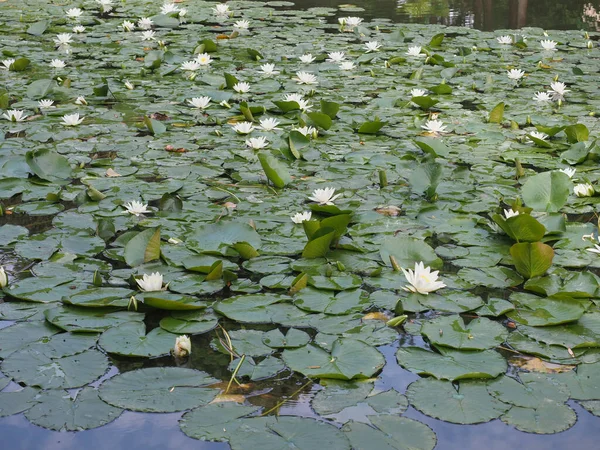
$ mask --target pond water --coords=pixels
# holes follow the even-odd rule
[[[437,24],[463,26],[490,31],[500,29],[513,29],[525,27],[539,27],[545,29],[575,29],[598,30],[600,26],[599,3],[585,0],[359,0],[350,4],[362,8],[359,15],[365,18],[388,18],[395,22],[404,23]],[[339,7],[344,11],[344,6],[350,3],[342,0],[297,0],[293,4],[300,9],[320,6]]]
[[[0,114],[0,259],[10,278],[0,297],[0,437],[10,449],[149,448],[226,449],[230,440],[232,448],[425,449],[596,449],[600,440],[600,267],[596,210],[600,204],[598,71],[600,66],[597,2],[512,0],[315,2],[231,2],[232,17],[214,15],[215,2],[179,2],[162,15],[156,1],[86,2],[81,16],[65,17],[67,5],[28,0],[0,2]],[[169,354],[178,335],[191,334],[191,356],[176,358]],[[152,17],[155,31],[130,30],[141,17]],[[265,116],[278,119],[277,129],[261,122]],[[415,263],[439,270],[439,279]],[[415,278],[403,271],[414,266]]]

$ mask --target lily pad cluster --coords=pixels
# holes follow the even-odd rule
[[[554,434],[575,424],[570,398],[597,416],[600,409],[600,292],[597,205],[600,200],[597,134],[598,33],[533,29],[492,33],[463,28],[394,24],[382,19],[369,22],[328,7],[292,12],[287,2],[199,2],[156,4],[102,0],[65,12],[65,6],[50,5],[42,11],[11,1],[3,3],[0,144],[0,242],[6,274],[0,306],[0,417],[24,412],[31,423],[54,430],[80,430],[103,426],[126,410],[160,413],[183,412],[180,428],[190,438],[229,442],[232,448],[434,448],[437,436],[427,425],[401,415],[410,405],[429,416],[454,423],[473,424],[499,419],[521,431]],[[382,388],[381,370],[388,364],[416,380],[404,393]],[[305,393],[317,417],[275,416],[280,405]],[[192,336],[188,359],[169,355],[181,335]],[[343,410],[358,406],[369,412],[362,421],[348,419]],[[396,345],[395,358],[385,358],[379,346]]]

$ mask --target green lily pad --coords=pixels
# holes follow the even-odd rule
[[[33,424],[52,430],[78,431],[96,428],[111,422],[120,416],[123,410],[109,405],[101,400],[96,389],[89,387],[85,387],[72,398],[68,392],[60,390],[48,390],[39,394],[36,404],[26,412],[25,416]]]
[[[441,345],[457,349],[468,350],[482,350],[495,347],[503,343],[506,339],[508,335],[508,331],[501,325],[488,319],[484,318],[475,319],[466,324],[461,317],[451,316],[443,316],[423,323],[421,333],[426,336],[431,343],[435,345]]]
[[[363,311],[370,305],[368,293],[366,291],[359,289],[351,291],[344,291],[337,294],[335,296],[328,292],[310,288],[305,288],[298,293],[294,298],[294,304],[304,310],[311,312],[321,312],[334,315],[346,314]]]
[[[26,387],[18,391],[10,392],[0,392],[0,417],[6,417],[26,411],[37,403],[37,399],[41,391],[30,387]]]
[[[30,386],[38,386],[45,389],[63,389],[80,387],[94,381],[103,375],[109,369],[108,360],[104,354],[95,350],[89,350],[70,356],[51,358],[44,353],[44,346],[35,344],[13,353],[2,362],[1,370],[14,379]]]
[[[499,417],[511,407],[489,395],[484,382],[463,382],[456,388],[452,383],[429,378],[419,380],[410,384],[406,393],[412,406],[426,415],[452,423],[463,424],[473,424],[487,422]]]
[[[60,331],[60,329],[44,321],[36,321],[32,322],[27,322],[17,323],[11,326],[0,329],[0,358],[5,358],[12,353],[28,344],[38,341],[46,340]]]
[[[218,323],[218,317],[210,311],[190,311],[172,312],[170,316],[162,318],[160,322],[160,327],[167,331],[177,334],[200,334],[205,333],[217,327]]]
[[[345,424],[341,431],[346,433],[352,445],[352,448],[356,450],[367,450],[376,448],[383,450],[411,450],[415,449],[426,450],[431,450],[436,446],[437,440],[435,433],[426,425],[411,418],[382,415],[380,416],[369,416],[372,426],[363,423],[351,421]]]
[[[105,307],[109,306],[125,308],[127,307],[130,297],[136,292],[129,289],[121,288],[101,287],[103,288],[93,288],[78,292],[78,293],[72,296],[63,298],[63,302],[70,305],[85,307]]]
[[[512,319],[525,325],[536,326],[546,326],[555,325],[577,321],[583,314],[585,309],[581,301],[567,298],[563,299],[543,298],[532,295],[523,294],[511,295],[510,299],[515,306],[515,310],[508,312],[507,316]]]
[[[493,378],[505,372],[507,367],[505,359],[498,353],[492,350],[486,350],[479,352],[442,349],[440,354],[417,347],[403,347],[397,351],[396,356],[399,364],[405,368],[421,375],[430,375],[441,380],[451,380]]]
[[[51,309],[45,311],[46,320],[57,327],[66,331],[77,332],[102,332],[109,328],[128,322],[141,322],[144,318],[144,314],[134,312],[122,311],[116,311],[111,308],[82,308],[71,306],[64,306]]]
[[[217,395],[219,391],[205,386],[218,382],[203,372],[190,369],[170,367],[157,367],[135,370],[118,375],[103,383],[99,390],[99,395],[102,400],[113,406],[143,412],[173,412],[186,410],[207,404]]]
[[[327,352],[313,345],[308,345],[299,349],[285,350],[282,355],[282,359],[291,369],[310,377],[343,379],[344,380],[368,378],[381,370],[385,363],[383,356],[374,348],[360,341],[351,339],[339,339],[333,343],[331,352]]]
[[[505,423],[513,426],[518,430],[531,433],[542,434],[552,434],[567,430],[573,426],[577,420],[577,415],[569,406],[559,403],[550,403],[536,409],[514,406],[499,418]]]
[[[139,300],[143,301],[147,305],[159,309],[171,311],[183,311],[205,309],[211,304],[194,297],[167,292],[147,292],[137,296]]]
[[[262,337],[262,342],[266,345],[272,348],[296,348],[301,347],[310,342],[311,338],[306,332],[294,328],[290,328],[284,335],[278,328],[265,333]]]
[[[155,328],[146,335],[146,327],[144,323],[138,322],[132,322],[123,324],[110,328],[103,332],[99,339],[99,344],[105,352],[124,356],[139,357],[156,357],[168,354],[175,344],[176,335],[160,328]]]

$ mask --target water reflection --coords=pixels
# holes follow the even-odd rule
[[[600,1],[578,0],[355,0],[350,3],[365,9],[360,13],[349,10],[348,15],[359,15],[365,19],[378,18],[388,18],[395,22],[464,26],[489,31],[497,29],[529,27],[540,27],[546,29],[571,29],[600,30]],[[335,7],[349,3],[348,0],[295,0],[295,8],[307,8],[320,6]]]

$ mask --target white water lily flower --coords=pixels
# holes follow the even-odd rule
[[[311,53],[307,53],[299,57],[299,58],[301,62],[306,64],[311,63],[316,59]]]
[[[211,97],[207,96],[203,96],[201,97],[197,97],[187,101],[192,106],[199,109],[203,109],[207,107],[211,100]]]
[[[380,45],[378,41],[370,41],[365,43],[364,48],[366,51],[366,53],[377,51],[381,48],[381,43]]]
[[[12,122],[20,122],[24,121],[27,116],[24,112],[23,110],[18,110],[14,109],[16,110],[7,110],[3,115],[3,117]]]
[[[519,215],[519,211],[515,211],[512,209],[505,209],[504,212],[505,219],[509,219],[511,217],[517,216]]]
[[[260,123],[259,127],[263,129],[265,131],[269,131],[278,130],[280,129],[276,127],[279,125],[279,121],[273,118],[263,118],[265,119],[260,119]]]
[[[594,188],[591,184],[587,183],[582,183],[574,186],[574,194],[578,197],[588,197],[593,196],[595,192]]]
[[[331,188],[315,189],[309,199],[316,202],[320,205],[333,205],[335,200],[342,195],[341,193],[334,195],[336,189],[332,187]]]
[[[200,65],[197,61],[186,61],[181,64],[181,70],[188,71],[194,71],[198,70],[201,66]]]
[[[241,94],[249,92],[250,88],[250,87],[249,83],[245,82],[239,82],[234,85],[233,84],[233,88],[236,92]]]
[[[155,272],[150,275],[144,273],[141,279],[136,279],[136,282],[141,290],[146,292],[150,292],[161,291],[163,288],[163,276],[160,272]]]
[[[54,108],[56,106],[53,106],[54,102],[53,100],[43,99],[39,101],[38,102],[38,106],[41,110],[42,109]]]
[[[124,20],[122,24],[120,26],[124,31],[129,32],[133,31],[135,29],[135,25],[133,22],[126,20]]]
[[[339,66],[341,70],[352,70],[355,68],[355,64],[353,62],[349,61],[342,61]]]
[[[150,40],[155,40],[156,38],[155,39],[156,32],[152,30],[142,31],[141,37],[143,41]]]
[[[512,37],[508,35],[504,35],[496,38],[498,43],[504,45],[510,45],[514,42],[513,41]]]
[[[66,67],[66,63],[62,60],[56,59],[52,59],[50,63],[50,66],[55,69],[61,69],[65,67]]]
[[[197,55],[195,61],[201,66],[209,66],[212,61],[212,59],[208,53],[202,53]]]
[[[298,93],[293,93],[289,94],[285,94],[284,96],[284,100],[287,101],[292,101],[299,102],[303,100],[303,95]]]
[[[552,99],[555,100],[564,100],[564,96],[566,92],[570,92],[570,90],[566,89],[566,85],[562,82],[557,81],[551,83],[551,87],[552,91],[548,93],[552,94]]]
[[[243,121],[245,122],[240,122],[233,125],[233,129],[239,134],[248,134],[254,130],[254,126],[253,126],[252,122]]]
[[[315,138],[319,135],[317,129],[311,126],[305,126],[303,127],[294,128],[293,130],[300,132],[302,134],[307,137],[311,137]]]
[[[81,25],[76,25],[78,26],[74,26],[72,30],[75,33],[81,33],[85,32],[86,28],[85,27]]]
[[[425,124],[420,127],[424,129],[427,131],[436,135],[440,133],[442,133],[446,131],[446,126],[444,126],[442,121],[440,120],[428,120]]]
[[[80,18],[82,16],[83,12],[80,8],[71,8],[65,11],[67,18],[76,20]]]
[[[297,224],[300,224],[305,221],[309,221],[311,219],[312,213],[311,211],[306,211],[301,213],[297,213],[293,216],[291,218],[292,221]]]
[[[145,17],[143,17],[138,20],[137,25],[141,30],[150,30],[153,25],[154,24],[151,18]]]
[[[15,59],[6,59],[1,61],[5,69],[9,70],[11,65],[15,62]]]
[[[177,12],[177,13],[181,10],[178,6],[173,3],[169,2],[166,2],[162,5],[161,10],[161,14],[166,15]]]
[[[129,90],[134,90],[135,87],[134,84],[127,80],[125,80],[124,83],[125,87]]]
[[[228,16],[230,13],[229,5],[227,4],[217,4],[214,9],[212,7],[213,12],[218,16]]]
[[[317,77],[313,74],[308,72],[298,71],[293,79],[299,84],[315,85],[318,84]]]
[[[362,23],[363,19],[358,17],[346,17],[342,18],[338,18],[338,21],[342,27],[348,31],[352,31],[354,28]]]
[[[177,358],[184,358],[188,357],[191,353],[191,340],[187,335],[177,336],[173,351],[173,355]]]
[[[333,53],[328,53],[328,58],[325,60],[328,62],[333,62],[337,63],[342,61],[345,60],[345,53],[343,52],[331,52]]]
[[[61,124],[65,126],[76,126],[82,123],[84,119],[84,117],[80,117],[78,113],[73,113],[75,114],[68,114],[63,116]]]
[[[559,170],[562,172],[566,174],[569,178],[572,178],[576,172],[576,169],[571,167],[567,167]]]
[[[549,137],[548,135],[542,132],[537,131],[533,131],[529,133],[531,136],[544,141]]]
[[[509,79],[516,81],[520,80],[525,74],[525,72],[519,69],[511,69],[507,71],[507,75]]]
[[[0,287],[4,288],[5,287],[8,285],[8,278],[3,266],[0,266]]]
[[[148,210],[148,204],[145,204],[139,201],[131,201],[131,202],[123,204],[123,205],[126,209],[127,210],[123,213],[128,213],[133,215],[138,216],[145,213],[151,213],[151,210]]]
[[[442,281],[437,281],[438,277],[438,271],[431,272],[430,267],[424,267],[424,262],[415,263],[414,273],[411,269],[405,270],[403,267],[402,270],[407,280],[410,284],[403,287],[405,291],[427,295],[431,292],[435,291],[446,286]]]
[[[267,143],[266,137],[262,136],[254,138],[250,138],[245,141],[246,145],[251,148],[257,150],[265,147],[268,146],[268,141]]]
[[[417,97],[426,96],[427,92],[426,90],[417,88],[415,88],[410,91],[411,98],[412,97]]]
[[[279,74],[280,72],[275,70],[275,65],[273,64],[268,63],[260,66],[261,72],[263,75],[268,76]]]
[[[246,30],[248,29],[250,24],[248,20],[238,20],[240,21],[236,21],[233,25],[234,28],[236,28],[240,30]]]
[[[557,42],[556,42],[552,40],[541,40],[540,43],[544,50],[556,50],[556,48]]]
[[[82,105],[86,105],[88,104],[84,96],[80,96],[75,100],[75,104]]]
[[[547,102],[552,101],[552,96],[550,93],[544,92],[536,92],[534,95],[533,99],[538,102]]]
[[[420,52],[422,49],[421,46],[409,46],[408,51],[404,53],[406,54],[406,55],[415,57],[426,56]]]
[[[67,46],[71,44],[72,40],[72,35],[68,33],[60,33],[52,40],[55,42],[56,46]]]
[[[96,0],[96,2],[100,7],[102,13],[106,13],[110,12],[113,8],[113,0]]]

